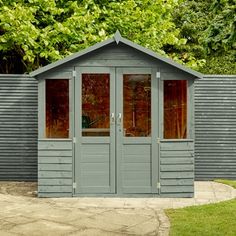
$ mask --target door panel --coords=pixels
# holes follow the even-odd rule
[[[152,108],[152,69],[128,69],[130,68],[122,69],[117,69],[117,78],[116,82],[117,96],[116,112],[119,114],[116,128],[117,134],[117,189],[119,193],[152,193],[153,189],[152,162],[153,164],[152,143],[152,124],[151,126],[152,114],[151,110]]]
[[[115,112],[114,89],[114,85],[115,81],[114,76],[114,70],[107,68],[78,68],[77,72],[79,76],[76,81],[75,102],[75,106],[77,109],[75,113],[75,131],[77,139],[77,142],[75,146],[75,176],[77,187],[74,193],[115,193],[115,187],[115,122],[112,114]]]

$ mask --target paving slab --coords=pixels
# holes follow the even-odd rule
[[[37,198],[33,196],[14,196],[8,193],[0,194],[0,236],[36,236],[40,235],[49,236],[59,235],[68,236],[99,235],[103,236],[109,235],[113,236],[126,235],[154,235],[167,236],[169,231],[170,224],[168,218],[164,213],[164,209],[171,208],[179,208],[194,205],[199,205],[218,202],[234,198],[236,197],[236,190],[226,185],[212,182],[195,182],[195,194],[194,198],[93,198]]]

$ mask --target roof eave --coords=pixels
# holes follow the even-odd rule
[[[194,76],[195,77],[200,79],[204,77],[205,76],[201,73],[186,67],[170,59],[163,56],[157,54],[149,49],[148,49],[137,44],[127,39],[123,38],[121,38],[120,41],[121,42],[142,52],[164,62],[173,66]]]
[[[164,62],[190,74],[197,78],[201,78],[200,79],[204,77],[203,74],[200,73],[177,63],[170,59],[157,54],[154,52],[135,43],[127,39],[122,37],[118,30],[112,38],[106,40],[102,42],[96,44],[88,48],[76,53],[69,56],[65,58],[38,69],[34,71],[29,74],[30,76],[35,77],[47,71],[78,58],[102,47],[110,44],[116,42],[118,45],[120,42],[146,54],[154,58]]]
[[[64,59],[59,60],[48,65],[40,68],[30,73],[29,75],[33,77],[37,76],[40,74],[45,73],[45,72],[61,65],[65,63],[69,62],[73,60],[89,53],[104,46],[108,45],[114,42],[116,40],[113,38],[109,38],[111,39],[108,39],[99,43],[97,43],[94,45],[79,52],[73,54],[64,58]]]

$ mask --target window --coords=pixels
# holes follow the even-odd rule
[[[123,111],[124,117],[123,121],[124,131],[124,137],[147,137],[151,136],[151,74],[125,74],[123,80]]]
[[[109,136],[110,134],[110,74],[82,74],[82,136]]]
[[[68,138],[69,136],[69,80],[67,79],[47,79],[46,82],[46,138]]]
[[[185,80],[168,80],[164,81],[164,138],[167,139],[186,139],[187,137],[187,81]]]

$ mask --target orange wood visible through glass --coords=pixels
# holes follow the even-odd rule
[[[167,139],[186,139],[187,137],[187,81],[185,80],[168,80],[164,81],[164,138]]]
[[[47,79],[46,82],[46,138],[68,138],[69,136],[69,80],[67,79]]]
[[[82,136],[109,136],[110,134],[110,74],[82,74]]]
[[[151,75],[147,74],[125,74],[123,78],[123,126],[124,136],[129,137],[147,137],[151,135]]]

